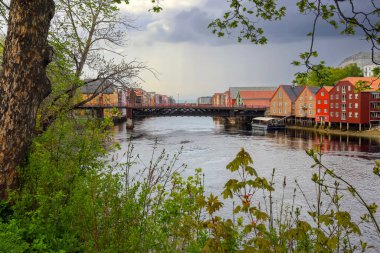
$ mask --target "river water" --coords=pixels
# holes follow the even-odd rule
[[[310,178],[317,170],[310,168],[314,161],[306,155],[305,150],[321,145],[323,153],[323,163],[353,184],[365,197],[368,203],[376,202],[380,204],[380,178],[374,176],[372,172],[374,161],[380,159],[380,141],[375,139],[340,136],[319,136],[311,131],[293,131],[264,133],[260,131],[227,127],[216,119],[209,117],[163,117],[159,118],[148,118],[136,121],[134,130],[126,130],[125,124],[120,124],[114,127],[114,137],[120,144],[121,150],[117,151],[119,159],[123,160],[122,154],[126,151],[131,139],[135,148],[134,152],[139,155],[142,163],[148,164],[151,158],[153,149],[156,144],[158,150],[164,149],[171,155],[183,148],[177,164],[186,163],[187,167],[183,171],[184,176],[193,174],[195,168],[202,168],[205,175],[205,183],[206,191],[217,194],[221,192],[226,181],[231,177],[231,173],[225,169],[242,147],[250,153],[254,161],[254,167],[260,175],[270,179],[273,168],[277,169],[275,173],[276,190],[274,195],[277,200],[276,205],[280,203],[283,192],[282,183],[286,176],[285,203],[291,203],[296,179],[304,193],[310,201],[315,198],[315,187]],[[361,215],[363,211],[354,199],[348,196],[343,199],[342,206],[357,218]],[[365,225],[363,229],[366,240],[376,247],[375,252],[380,252],[379,239],[369,226]],[[304,214],[308,210],[306,201],[298,189],[295,204],[303,207]],[[231,210],[231,205],[227,203],[225,208]]]

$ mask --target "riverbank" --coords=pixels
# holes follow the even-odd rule
[[[287,129],[300,130],[313,131],[322,134],[332,135],[343,136],[351,136],[360,137],[371,138],[380,139],[380,130],[376,129],[377,130],[354,131],[341,130],[337,129],[327,129],[310,127],[292,126],[287,126]]]

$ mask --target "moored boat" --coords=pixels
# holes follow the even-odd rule
[[[253,129],[272,130],[281,130],[285,129],[285,125],[283,120],[281,119],[274,118],[270,117],[255,117],[257,118],[253,118],[251,124]]]

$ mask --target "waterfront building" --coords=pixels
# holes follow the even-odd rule
[[[318,91],[320,88],[319,87],[309,86],[304,86],[303,88],[295,100],[295,110],[294,112],[296,120],[297,122],[297,120],[302,123],[306,123],[310,124],[314,122],[315,121],[316,109],[316,95]]]
[[[207,96],[203,97],[199,97],[197,100],[198,105],[212,105],[213,103],[212,97],[210,96]]]
[[[237,96],[239,91],[275,91],[276,89],[276,87],[230,87],[229,90],[227,105],[229,107],[237,106],[236,102]]]
[[[330,122],[338,124],[341,129],[344,125],[348,129],[354,126],[361,130],[362,126],[370,128],[374,126],[378,126],[380,122],[380,95],[379,91],[380,85],[380,79],[367,77],[349,77],[338,81],[330,92]],[[361,82],[367,87],[363,90],[358,90],[357,86],[357,82]]]
[[[236,105],[240,107],[268,107],[270,106],[270,102],[269,102],[275,91],[273,90],[257,90],[251,91],[243,90],[238,92],[236,100]]]
[[[212,98],[213,104],[215,106],[224,106],[224,94],[222,93],[215,93]]]
[[[329,93],[332,89],[334,87],[330,86],[324,86],[319,89],[319,90],[316,95],[316,107],[315,120],[317,124],[324,124],[330,121],[329,119],[330,111],[330,97]]]
[[[90,98],[97,94],[94,98],[87,102],[86,105],[96,105],[113,106],[120,105],[124,101],[126,101],[122,99],[123,94],[123,90],[119,88],[110,81],[102,79],[91,81],[91,79],[86,79],[87,84],[80,88],[82,99],[85,100]],[[108,108],[104,110],[104,116],[112,116],[112,109]],[[124,112],[119,108],[120,113]]]
[[[286,117],[295,116],[295,101],[299,94],[300,94],[304,87],[300,86],[290,85],[280,85],[276,90],[270,100],[270,104],[269,113],[271,116]]]
[[[154,92],[147,92],[149,97],[149,106],[153,106],[151,107],[155,106],[155,97],[156,93]]]
[[[224,105],[224,106],[228,106],[229,96],[229,90],[228,90],[224,92],[223,95],[224,103],[223,101]]]

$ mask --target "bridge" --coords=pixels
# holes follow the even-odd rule
[[[201,116],[234,117],[242,116],[243,117],[250,117],[263,116],[268,107],[232,107],[209,105],[187,104],[158,105],[156,106],[135,106],[120,105],[102,104],[100,105],[88,104],[79,107],[76,109],[83,109],[88,110],[95,111],[97,116],[101,118],[104,117],[104,109],[110,109],[114,108],[121,109],[126,109],[126,118],[150,117],[171,116]]]

